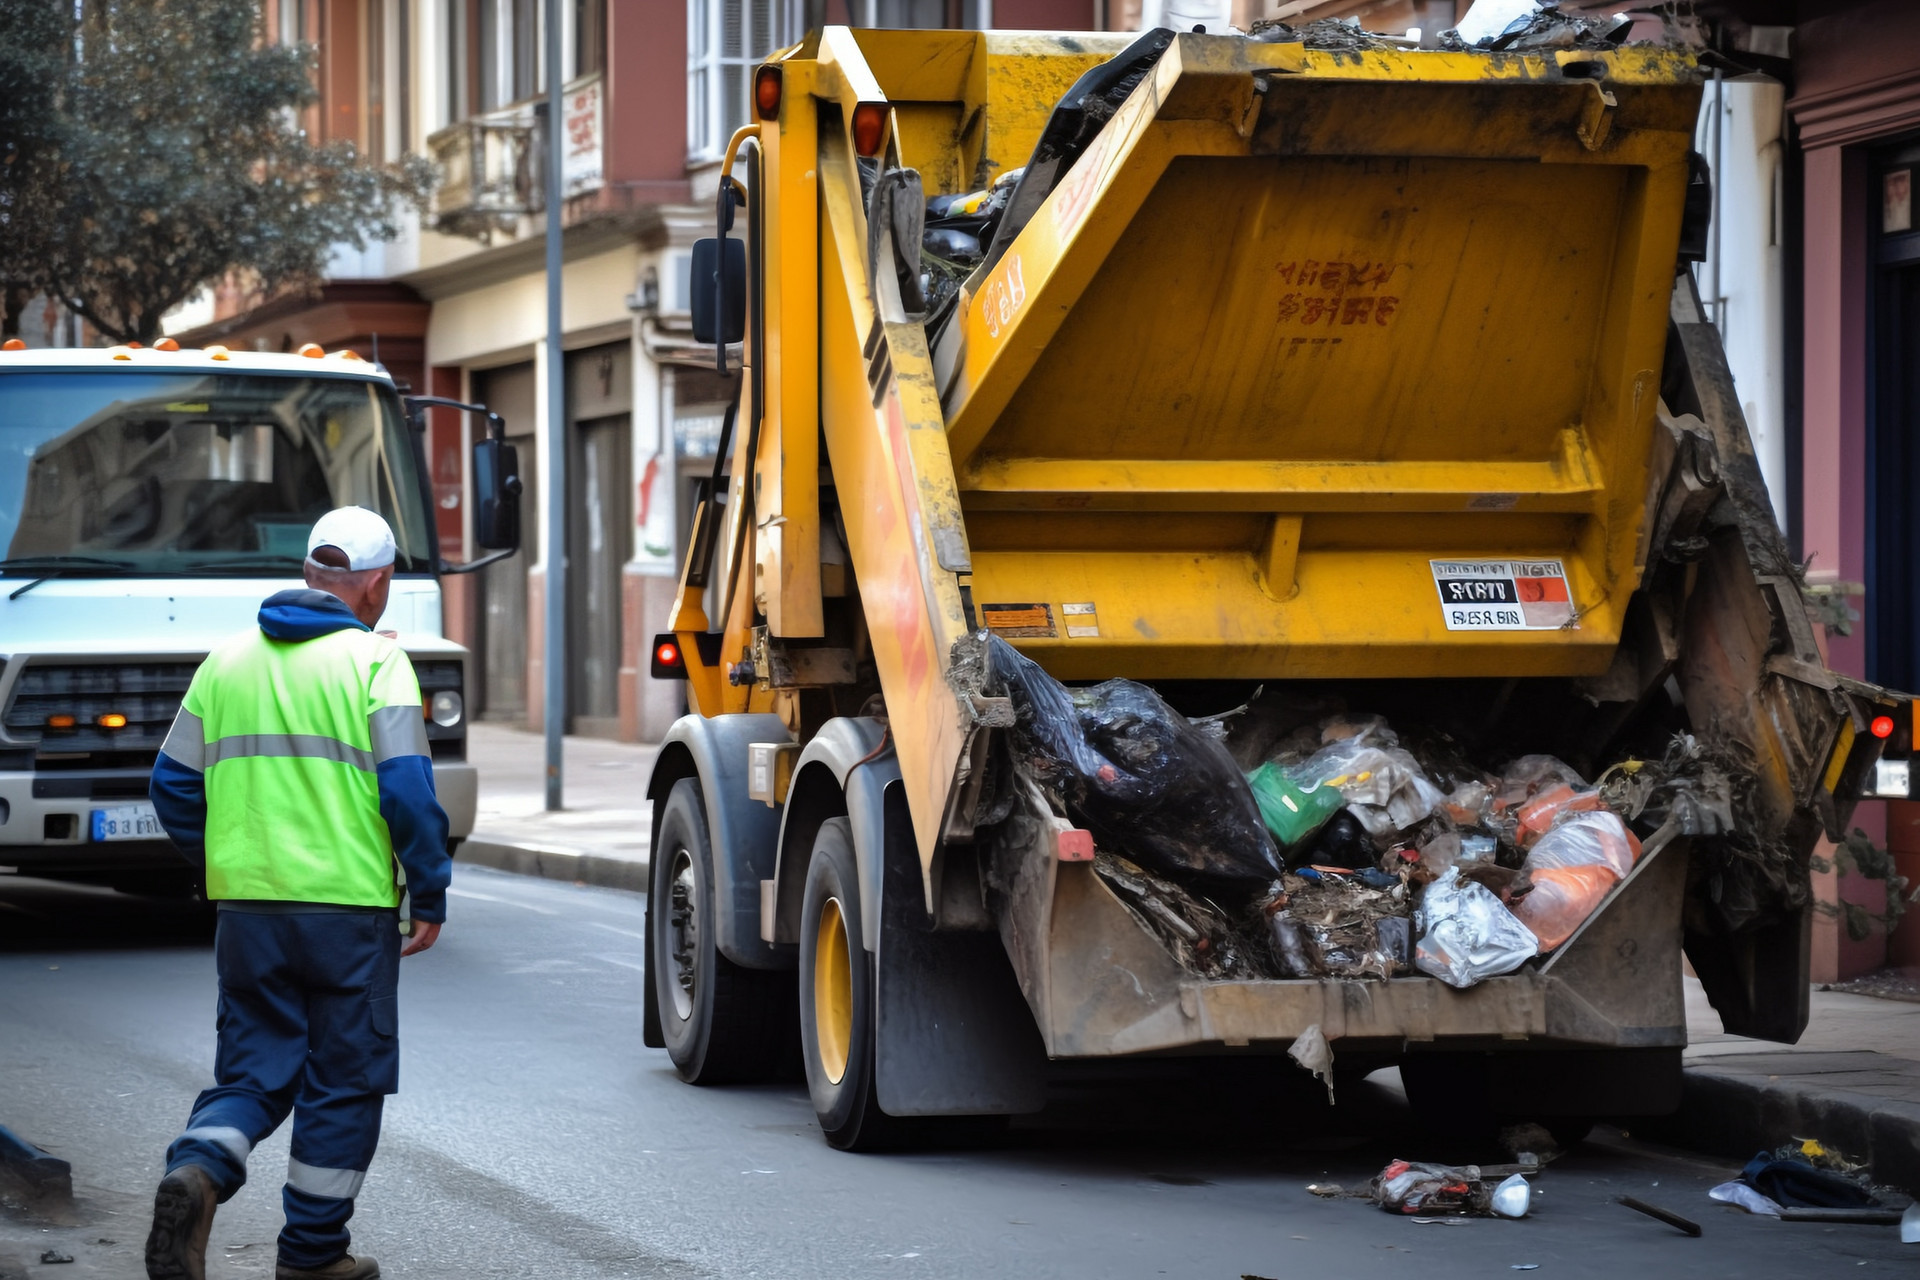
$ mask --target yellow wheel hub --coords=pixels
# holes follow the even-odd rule
[[[829,1081],[838,1084],[845,1075],[850,1055],[853,1031],[852,959],[850,942],[839,900],[830,897],[822,906],[816,944],[813,992],[817,1049],[820,1065]]]

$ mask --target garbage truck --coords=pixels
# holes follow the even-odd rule
[[[100,348],[33,349],[14,337],[0,345],[0,871],[165,896],[198,895],[204,887],[164,834],[147,795],[154,761],[201,659],[221,640],[254,625],[260,600],[299,584],[312,522],[333,507],[357,503],[379,512],[394,529],[398,558],[388,607],[378,626],[397,635],[418,675],[436,788],[456,846],[473,828],[478,782],[466,752],[470,654],[443,631],[441,579],[513,555],[519,540],[517,460],[497,414],[435,397],[406,397],[387,369],[349,349],[262,353],[213,346],[184,350],[175,339]],[[473,434],[472,533],[487,555],[459,564],[443,558],[425,459],[425,412],[433,406],[483,419]]]
[[[820,30],[754,70],[751,119],[726,148],[710,237],[694,252],[694,326],[736,388],[666,631],[653,641],[652,676],[684,681],[691,710],[669,732],[655,764],[644,1037],[696,1084],[777,1076],[799,1055],[824,1137],[848,1150],[899,1141],[927,1118],[1019,1115],[1040,1109],[1059,1064],[1270,1056],[1324,1039],[1336,1071],[1399,1065],[1413,1103],[1557,1120],[1667,1112],[1679,1103],[1686,961],[1732,1033],[1792,1042],[1806,1025],[1813,851],[1888,774],[1883,729],[1910,702],[1826,669],[1797,566],[1777,528],[1718,337],[1687,270],[1707,236],[1708,175],[1690,148],[1703,74],[1685,49],[1574,39],[1526,50],[1416,49],[1353,30],[1274,27],[1253,35]],[[1025,708],[977,675],[985,644],[1005,645],[1074,691],[1124,678],[1198,720],[1289,691],[1432,723],[1494,762],[1540,751],[1585,771],[1638,767],[1665,742],[1720,762],[1720,797],[1635,838],[1640,858],[1562,946],[1462,989],[1412,970],[1369,979],[1210,975],[1186,966],[1089,860],[1105,854],[1073,807],[1016,781]]]

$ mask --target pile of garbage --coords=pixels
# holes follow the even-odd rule
[[[1444,737],[1404,740],[1381,716],[1323,715],[1264,750],[1258,764],[1244,774],[1228,745],[1235,713],[1189,721],[1146,686],[1125,679],[1068,689],[997,636],[984,635],[973,661],[979,691],[1010,700],[1013,766],[1056,813],[1091,832],[1099,853],[1093,869],[1188,971],[1208,978],[1389,978],[1417,970],[1462,989],[1563,947],[1634,867],[1644,851],[1629,822],[1680,815],[1689,829],[1711,829],[1726,817],[1726,787],[1682,740],[1664,762],[1622,761],[1592,784],[1555,756],[1526,755],[1489,770],[1462,759]]]

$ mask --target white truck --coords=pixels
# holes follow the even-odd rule
[[[320,513],[352,503],[380,512],[394,528],[399,554],[390,602],[378,628],[396,632],[419,674],[436,783],[455,844],[472,831],[478,787],[466,755],[469,651],[444,637],[440,574],[470,571],[518,549],[518,461],[498,419],[483,408],[430,398],[406,398],[386,370],[351,353],[257,354],[210,347],[27,350],[16,338],[0,349],[0,870],[152,893],[194,893],[198,877],[168,842],[147,799],[150,769],[198,663],[217,641],[253,625],[262,598],[299,584],[308,530]],[[475,432],[474,540],[492,554],[459,566],[441,559],[425,465],[423,415],[428,404],[484,415],[492,430]]]

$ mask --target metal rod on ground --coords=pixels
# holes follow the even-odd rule
[[[545,515],[544,679],[543,714],[546,766],[545,808],[550,811],[563,808],[563,735],[566,713],[565,569],[566,565],[565,382],[562,323],[562,219],[564,147],[564,117],[561,78],[561,25],[559,0],[544,0],[545,71],[547,94],[545,197],[546,205],[546,355],[547,427],[543,465],[547,481],[548,500]]]

